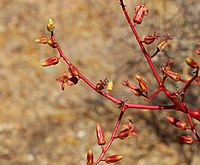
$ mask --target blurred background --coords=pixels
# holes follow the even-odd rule
[[[63,93],[60,88],[60,84],[55,81],[67,67],[63,62],[56,66],[45,68],[40,67],[41,62],[49,57],[57,55],[56,51],[45,45],[40,45],[33,42],[36,38],[49,36],[46,27],[48,18],[52,18],[56,24],[55,35],[63,50],[72,62],[89,79],[95,84],[107,77],[114,82],[113,95],[121,99],[145,104],[166,105],[170,104],[162,94],[147,103],[143,98],[137,98],[127,89],[121,86],[122,81],[128,79],[132,85],[136,84],[135,74],[142,75],[150,87],[150,94],[158,87],[143,57],[121,10],[118,0],[45,0],[41,1],[27,0],[0,0],[0,68],[0,99],[1,103],[0,110],[0,165],[7,165],[85,165],[87,151],[92,148],[96,159],[102,150],[96,143],[95,127],[97,122],[101,124],[105,132],[107,138],[110,136],[120,110],[109,101],[97,94],[82,82],[74,87],[67,87]],[[118,154],[124,156],[123,160],[115,164],[125,165],[129,164],[144,165],[196,165],[199,161],[199,145],[181,145],[174,141],[174,135],[185,134],[168,123],[166,116],[176,116],[181,119],[185,119],[184,115],[173,112],[152,112],[145,110],[128,109],[121,123],[125,125],[130,117],[139,131],[138,141],[131,137],[123,141],[116,140],[107,154]],[[184,57],[193,57],[199,42],[200,33],[199,29],[200,11],[200,0],[158,0],[145,0],[149,10],[149,14],[137,28],[138,32],[142,38],[157,31],[163,34],[170,34],[174,39],[160,55],[154,58],[154,62],[158,70],[163,64],[165,58],[173,58],[177,61],[172,68],[182,74],[184,78],[189,78],[193,72],[184,63]],[[198,86],[192,86],[187,94],[188,107],[196,109],[200,103]],[[141,0],[125,0],[129,14],[133,17],[135,6],[145,2]],[[174,92],[182,85],[168,80],[168,88]],[[156,49],[156,43],[151,46],[147,46],[147,51],[153,54]],[[196,126],[199,131],[199,122]]]

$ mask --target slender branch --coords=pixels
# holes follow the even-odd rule
[[[107,144],[107,145],[104,149],[99,157],[94,164],[95,165],[96,165],[101,161],[108,150],[111,146],[112,142],[115,140],[117,132],[121,122],[122,118],[127,107],[125,104],[124,105],[121,109],[121,111],[117,121],[115,125],[115,127],[113,131],[112,135],[108,143]]]
[[[162,85],[161,82],[160,78],[157,71],[156,71],[155,67],[152,62],[151,59],[151,58],[146,51],[140,38],[136,30],[135,29],[136,24],[133,25],[128,13],[124,4],[123,0],[120,0],[120,3],[123,11],[130,26],[133,33],[135,37],[138,42],[143,54],[145,57],[155,77],[160,87]]]

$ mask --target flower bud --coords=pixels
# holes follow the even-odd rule
[[[147,44],[148,45],[154,42],[155,41],[155,37],[153,36],[147,36],[143,39],[143,43]]]
[[[176,138],[179,142],[188,144],[192,144],[194,140],[193,140],[192,136],[177,136]]]
[[[93,165],[94,161],[93,158],[94,160],[92,150],[90,149],[87,154],[87,165]]]
[[[166,71],[167,70],[163,70],[164,74],[171,78],[172,80],[179,81],[181,80],[181,75],[178,73],[168,70]]]
[[[38,43],[47,44],[49,40],[49,39],[45,37],[42,37],[34,40],[36,41],[34,42]]]
[[[182,130],[186,130],[188,128],[188,124],[185,122],[177,119],[173,117],[167,117],[167,120],[172,124],[178,128]]]
[[[47,29],[50,33],[51,32],[55,29],[55,27],[54,23],[52,19],[48,19]]]
[[[98,145],[105,145],[106,143],[104,132],[101,127],[99,123],[96,124],[96,129],[97,141]]]
[[[116,162],[122,159],[123,157],[124,156],[116,155],[110,155],[112,156],[108,156],[105,158],[105,162],[108,164]]]
[[[145,37],[142,42],[148,45],[154,42],[155,40],[156,39],[161,36],[160,35],[159,32],[157,35],[156,31],[153,36],[151,35]]]
[[[137,6],[135,9],[136,14],[135,15],[133,18],[133,22],[139,24],[141,24],[144,16],[148,15],[148,10],[145,4],[143,5]]]
[[[60,59],[59,57],[55,56],[53,57],[51,57],[44,61],[41,65],[41,66],[45,67],[58,64]]]
[[[188,58],[185,59],[185,61],[189,67],[190,66],[192,68],[198,68],[199,66],[197,62],[193,59],[188,57]]]
[[[107,90],[109,91],[112,91],[113,87],[113,82],[111,81],[110,80],[107,86]]]
[[[148,90],[148,86],[144,80],[143,80],[141,76],[137,75],[136,76],[137,81],[138,80],[140,88],[141,88],[142,92],[147,92]]]

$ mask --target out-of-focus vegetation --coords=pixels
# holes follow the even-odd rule
[[[118,114],[118,109],[111,103],[92,91],[91,89],[81,82],[75,87],[67,88],[63,93],[60,89],[60,85],[55,80],[65,68],[64,62],[55,67],[41,68],[39,63],[48,57],[56,55],[56,51],[46,46],[34,44],[34,39],[48,36],[46,29],[47,18],[52,18],[56,25],[56,36],[64,51],[83,74],[96,83],[101,79],[107,78],[114,81],[114,89],[113,94],[125,100],[146,103],[143,99],[139,99],[120,85],[123,80],[129,78],[130,82],[135,82],[134,74],[142,74],[150,85],[151,90],[155,89],[156,85],[136,43],[119,5],[117,0],[73,0],[61,1],[45,0],[41,1],[27,0],[0,0],[0,68],[0,99],[1,103],[0,110],[0,165],[54,165],[79,164],[84,165],[87,151],[91,148],[97,158],[100,148],[96,144],[95,126],[97,122],[101,123],[106,132],[106,138],[110,135]],[[123,141],[115,141],[109,153],[124,155],[124,160],[117,164],[124,165],[130,164],[145,165],[153,164],[172,165],[181,165],[199,164],[199,145],[180,145],[174,142],[173,135],[181,134],[165,120],[166,113],[133,110],[128,109],[122,122],[126,123],[128,118],[132,118],[139,131],[139,140],[130,139]],[[149,15],[144,19],[143,24],[137,27],[139,33],[143,37],[156,31],[171,34],[174,38],[165,51],[155,58],[155,62],[159,69],[162,64],[164,58],[171,57],[177,61],[173,69],[183,74],[184,77],[189,77],[191,72],[184,62],[185,57],[194,55],[194,51],[199,41],[200,3],[196,0],[187,1],[171,0],[146,0],[149,11]],[[191,108],[197,107],[200,103],[198,87],[193,87],[187,99]],[[130,14],[134,15],[134,7],[144,2],[140,0],[125,0]],[[147,104],[168,104],[167,100],[161,95],[159,99],[154,99]],[[153,53],[156,45],[148,46],[147,50]],[[170,82],[169,87],[176,90],[178,86]]]

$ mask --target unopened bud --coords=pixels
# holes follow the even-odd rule
[[[188,128],[188,124],[185,122],[177,119],[173,117],[167,117],[167,120],[172,124],[178,128],[182,130],[186,130]]]
[[[50,33],[51,32],[55,29],[55,27],[54,23],[52,19],[48,19],[47,29]]]
[[[113,82],[111,81],[110,80],[107,86],[107,90],[109,91],[112,91],[113,89]]]
[[[192,144],[194,140],[193,140],[192,136],[177,136],[176,139],[181,143]]]
[[[188,58],[185,59],[185,61],[189,67],[190,66],[192,68],[198,68],[199,66],[197,62],[193,59],[188,57]]]
[[[137,81],[138,80],[140,88],[141,88],[142,92],[147,92],[148,90],[148,86],[141,76],[137,75],[136,76]]]
[[[101,127],[99,123],[96,124],[96,129],[97,141],[98,145],[105,145],[106,143],[104,132]]]
[[[172,80],[179,81],[181,80],[181,75],[180,74],[169,70],[167,71],[163,70],[165,75],[166,75],[172,79]]]
[[[156,39],[161,36],[160,35],[159,32],[157,35],[156,31],[153,36],[151,35],[145,37],[142,42],[148,45],[154,42],[155,40]]]
[[[94,161],[93,158],[94,160],[92,150],[89,150],[87,154],[87,165],[93,165]]]
[[[141,24],[144,17],[144,16],[148,15],[148,10],[145,4],[143,5],[137,6],[135,9],[136,14],[135,15],[133,18],[133,22],[139,24]]]
[[[53,57],[51,57],[44,61],[41,65],[41,66],[45,67],[58,64],[58,63],[60,59],[59,57],[55,56]]]
[[[110,155],[112,156],[108,156],[105,158],[105,162],[108,164],[116,162],[122,159],[123,157],[124,156],[116,155]]]
[[[47,44],[49,40],[49,39],[45,37],[42,37],[34,40],[36,41],[34,42],[38,43]]]

